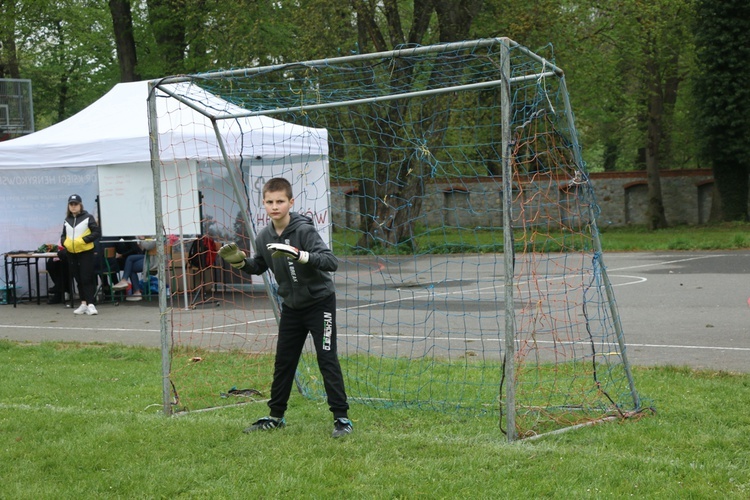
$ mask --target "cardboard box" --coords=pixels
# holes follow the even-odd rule
[[[183,278],[183,270],[181,260],[174,260],[169,268],[170,282],[170,291],[174,293],[175,291],[179,293],[184,291],[185,282],[187,285],[187,290],[192,293],[196,291],[198,286],[202,285],[206,288],[212,287],[214,282],[213,273],[213,269],[208,268],[200,272],[196,269],[186,265],[184,279]]]
[[[169,262],[169,266],[170,268],[174,268],[181,269],[182,267],[183,258],[181,257],[175,257],[177,258],[172,258]],[[186,267],[189,267],[186,261],[185,263]]]
[[[170,278],[170,292],[173,293],[177,292],[180,293],[184,291],[185,283],[189,292],[194,289],[194,274],[190,273],[189,267],[186,269],[187,273],[183,276],[183,271],[180,266],[174,267],[170,266],[169,272]]]

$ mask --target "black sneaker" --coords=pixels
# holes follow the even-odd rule
[[[270,416],[268,417],[264,417],[260,419],[255,422],[249,427],[243,430],[244,433],[248,433],[261,430],[266,431],[272,430],[285,427],[285,420],[283,417],[279,418],[275,418]]]
[[[351,421],[347,418],[336,418],[334,421],[334,429],[332,435],[333,438],[340,438],[348,435],[352,433],[353,429],[353,425]]]

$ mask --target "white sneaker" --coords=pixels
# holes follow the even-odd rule
[[[97,315],[98,313],[97,309],[95,308],[94,304],[89,304],[88,307],[87,311],[85,311],[86,314],[91,315]]]
[[[77,315],[88,314],[89,309],[87,304],[81,304],[78,308],[73,311],[73,313]]]
[[[112,286],[112,289],[117,290],[123,290],[128,288],[129,284],[130,283],[126,280],[122,280],[116,284]]]

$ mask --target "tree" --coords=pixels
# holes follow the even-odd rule
[[[635,3],[640,13],[639,22],[644,38],[642,45],[644,60],[644,70],[646,138],[645,158],[648,186],[648,225],[651,230],[667,227],[668,223],[665,214],[661,185],[660,169],[668,167],[670,156],[670,130],[680,82],[682,78],[679,69],[679,62],[682,55],[689,11],[683,0],[662,0],[658,2]]]
[[[137,60],[136,45],[134,35],[130,1],[128,0],[108,0],[110,12],[112,17],[114,35],[120,71],[120,81],[126,82],[139,81],[140,77],[137,71]]]
[[[166,75],[183,73],[187,45],[186,38],[186,17],[187,13],[185,0],[148,0],[148,18],[152,33],[156,41],[157,50]]]
[[[378,159],[374,181],[360,180],[362,219],[362,236],[357,245],[369,248],[376,240],[391,245],[409,242],[413,245],[412,226],[421,210],[421,202],[424,192],[424,172],[427,166],[412,154],[405,158],[399,141],[408,134],[401,133],[402,123],[401,116],[405,116],[408,102],[404,100],[393,100],[380,109],[371,109],[371,114],[377,118],[370,124],[370,136],[375,137],[375,155]],[[366,0],[351,0],[356,14],[360,52],[369,52],[370,46],[376,51],[384,51],[403,46],[420,45],[437,41],[442,42],[459,41],[469,37],[472,22],[482,5],[483,0],[462,0],[455,2],[444,0],[414,0],[405,13],[397,0],[386,0],[382,3]],[[428,129],[419,124],[414,125],[416,136],[429,138],[427,143],[439,143],[445,128],[437,124],[449,121],[451,96],[436,98],[424,112],[431,116],[422,122],[430,124]],[[408,90],[415,80],[414,67],[398,60],[392,72],[390,86],[400,92]],[[451,75],[447,73],[434,73],[429,76],[430,82],[447,81]],[[433,15],[437,18],[437,33],[431,30],[430,22]]]
[[[19,68],[16,50],[15,32],[16,26],[16,0],[0,0],[0,16],[5,21],[0,24],[0,78],[20,78]]]
[[[35,122],[37,127],[41,128],[67,118],[84,108],[107,91],[116,79],[117,66],[114,58],[109,15],[103,7],[103,0],[25,0],[17,12],[15,35],[21,76],[32,80],[34,99]]]
[[[750,168],[750,154],[747,146],[750,139],[750,87],[742,77],[750,54],[750,4],[745,0],[697,0],[696,17],[694,32],[699,71],[695,88],[695,93],[699,133],[697,138],[701,148],[702,158],[712,166],[720,206],[719,217],[726,221],[748,221],[748,196]]]
[[[573,0],[565,4],[571,13],[569,24],[576,38],[567,43],[577,51],[570,58],[571,64],[565,64],[572,93],[571,97],[581,130],[586,134],[585,156],[594,170],[645,169],[648,183],[647,221],[651,230],[667,226],[661,187],[661,170],[683,165],[693,157],[694,145],[681,130],[692,127],[683,111],[688,93],[682,84],[690,79],[692,47],[686,40],[693,13],[691,0],[623,0],[604,4],[595,0]],[[681,156],[678,162],[675,158],[675,152]]]
[[[684,33],[694,0],[618,0],[610,2],[591,0],[354,0],[333,3],[327,0],[277,0],[273,2],[180,0],[0,0],[0,73],[4,76],[33,79],[36,125],[41,128],[65,118],[94,101],[118,81],[272,64],[386,50],[411,44],[427,44],[505,35],[558,62],[564,70],[587,164],[594,170],[647,168],[653,194],[652,227],[662,226],[659,171],[664,168],[696,165],[694,136],[690,132],[696,103],[683,97],[692,84],[692,40]],[[418,172],[420,168],[386,156],[388,142],[378,145],[378,158],[394,168],[381,168],[381,180],[394,180],[401,187],[389,193],[382,190],[389,182],[360,186],[360,193],[375,201],[389,195],[419,200],[419,183],[400,185],[400,172]],[[408,214],[381,205],[382,215],[395,222],[384,241],[395,244],[408,236],[409,227],[397,222]],[[447,99],[435,99],[430,111],[441,120],[451,121]],[[385,123],[402,111],[396,103],[378,109],[378,120]],[[379,217],[374,204],[362,208],[366,220]],[[717,171],[717,185],[741,187]],[[498,173],[499,162],[486,162],[487,173]],[[476,149],[477,156],[491,158],[493,152]],[[742,47],[736,39],[721,45]],[[719,159],[704,149],[704,158]],[[406,67],[399,76],[410,78]],[[379,124],[365,123],[375,131]],[[714,32],[702,32],[707,40]]]

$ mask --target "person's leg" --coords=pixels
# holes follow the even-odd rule
[[[69,294],[70,305],[72,306],[74,303],[73,276],[73,270],[70,261],[68,252],[63,252],[58,254],[60,256],[61,270],[60,275],[64,286],[63,295],[63,299],[65,302],[65,293]]]
[[[131,265],[131,271],[129,275],[133,293],[140,293],[140,281],[138,273],[142,272],[145,256],[141,254],[137,255],[132,255],[128,257],[128,261]]]
[[[95,263],[96,253],[92,250],[78,254],[79,278],[80,278],[79,289],[81,301],[92,305],[95,301],[95,297],[97,282],[97,277],[95,273]]]
[[[131,273],[132,273],[132,262],[130,258],[125,260],[123,268],[122,276],[120,282],[115,285],[115,288],[123,288],[123,284],[126,286]]]
[[[49,277],[52,282],[52,286],[49,287],[49,289],[54,291],[58,287],[59,277],[59,260],[51,258],[47,258],[45,264],[45,269]]]
[[[335,418],[347,418],[349,406],[347,400],[343,376],[337,353],[336,302],[335,293],[305,312],[306,326],[311,333],[316,351],[319,368],[322,376],[330,410]]]
[[[69,272],[69,276],[71,280],[71,293],[75,294],[76,290],[76,287],[78,287],[78,292],[80,297],[80,285],[78,259],[78,254],[69,254],[68,258]],[[73,286],[74,281],[76,286]]]
[[[271,390],[271,395],[268,405],[271,417],[278,418],[283,417],[287,407],[298,363],[308,332],[300,313],[283,306],[279,323],[279,333],[277,342],[273,380]]]
[[[125,261],[122,277],[121,281],[113,287],[116,289],[122,289],[127,288],[128,280],[129,280],[134,290],[139,287],[138,280],[138,273],[142,268],[144,255],[129,255]]]
[[[58,304],[62,302],[63,294],[63,282],[61,278],[61,272],[62,272],[60,260],[51,258],[46,260],[46,270],[49,277],[52,282],[52,286],[48,288],[48,304]]]
[[[63,256],[53,259],[48,259],[46,266],[49,276],[54,286],[49,289],[51,293],[49,298],[48,303],[53,304],[61,303],[65,301],[65,294],[71,294],[72,292],[70,284],[71,280],[70,271],[66,254],[59,254]]]
[[[68,258],[71,280],[76,280],[79,298],[81,302],[78,308],[74,309],[73,313],[77,315],[84,315],[88,309],[88,304],[85,297],[85,286],[82,278],[81,267],[81,254],[68,253]],[[75,300],[71,300],[72,303]]]

